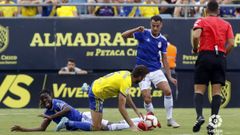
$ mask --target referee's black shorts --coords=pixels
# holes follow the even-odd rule
[[[194,82],[196,84],[204,84],[208,85],[210,81],[212,85],[213,84],[220,84],[224,86],[225,84],[225,80],[226,62],[226,57],[224,53],[223,52],[219,52],[219,53],[217,56],[214,51],[202,51],[200,52],[199,53],[198,58],[195,65]]]

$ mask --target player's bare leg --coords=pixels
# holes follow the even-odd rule
[[[146,90],[142,90],[141,93],[144,100],[144,107],[148,113],[152,113],[153,115],[154,109],[152,102],[151,91],[150,89],[144,89]]]
[[[196,120],[197,120],[193,127],[193,132],[198,132],[200,130],[201,126],[205,121],[205,120],[202,114],[203,104],[203,96],[205,92],[206,88],[206,85],[200,84],[195,84],[194,87],[195,92],[194,99],[196,112],[197,116]]]
[[[151,89],[144,89],[146,90],[142,90],[141,93],[144,100],[144,107],[147,112],[147,114],[155,115],[154,114],[154,108],[152,102]],[[158,122],[158,127],[161,128],[161,125],[159,121]]]
[[[101,123],[102,119],[102,113],[91,110],[92,121],[93,127],[92,126],[93,129],[91,130],[98,131],[102,129]]]
[[[163,90],[164,96],[164,106],[166,110],[167,118],[167,122],[168,124],[166,125],[171,126],[174,128],[177,128],[181,126],[174,120],[172,116],[173,112],[173,99],[171,89],[168,82],[167,81],[163,81],[161,82],[156,85],[158,89]]]

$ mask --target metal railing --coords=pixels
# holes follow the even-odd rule
[[[155,6],[160,7],[206,7],[206,4],[150,4],[134,3],[60,3],[56,5],[63,6],[133,6],[142,7],[140,6],[149,7],[157,7]],[[48,6],[53,4],[45,4],[41,3],[43,4],[0,4],[0,6],[14,6],[12,5],[17,6]],[[240,7],[240,4],[221,4],[218,6],[223,7]]]
[[[128,6],[145,7],[178,7],[183,7],[185,12],[184,17],[187,18],[187,12],[188,8],[193,7],[206,7],[206,4],[151,4],[133,3],[58,3],[57,6],[76,6],[85,7],[85,8],[89,6]],[[44,6],[49,6],[54,4],[46,4],[42,3],[40,4],[0,4],[0,8],[2,6],[15,6],[20,7],[25,6],[23,7],[30,6],[37,6],[35,7]],[[231,7],[240,8],[240,4],[221,4],[218,6],[223,7]]]

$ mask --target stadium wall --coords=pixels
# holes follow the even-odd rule
[[[149,28],[149,20],[145,19],[74,19],[25,19],[21,18],[17,19],[0,19],[0,108],[38,108],[39,92],[42,88],[47,88],[53,90],[53,96],[64,100],[76,107],[88,107],[88,103],[87,94],[81,91],[81,85],[85,82],[90,83],[95,79],[106,73],[92,73],[88,75],[78,76],[58,76],[55,71],[66,65],[67,58],[73,58],[77,61],[77,65],[83,69],[92,70],[101,70],[106,72],[114,70],[127,69],[134,67],[137,43],[134,39],[124,40],[121,36],[121,32],[134,27],[141,25]],[[177,66],[178,89],[179,93],[176,99],[176,88],[172,86],[176,107],[193,107],[193,70],[195,61],[197,57],[191,54],[191,43],[190,38],[192,26],[195,20],[175,19],[166,19],[164,23],[162,34],[168,34],[172,43],[176,45],[178,49]],[[228,63],[227,84],[222,90],[222,107],[239,107],[240,86],[238,82],[240,74],[239,52],[240,38],[240,25],[238,20],[227,20],[232,24],[235,36],[235,49],[228,58]],[[163,107],[162,91],[154,90],[152,94],[154,103],[156,107]],[[131,93],[138,107],[143,107],[143,102],[138,88],[132,88]],[[116,98],[105,101],[104,107],[116,107]],[[209,107],[209,102],[205,102],[204,106]],[[205,98],[211,100],[206,93]],[[48,71],[54,71],[55,73],[50,72]]]
[[[88,107],[88,97],[87,93],[82,91],[81,88],[82,84],[86,82],[86,83],[91,84],[93,80],[103,75],[99,73],[98,74],[82,75],[81,76],[75,75],[68,75],[46,74],[0,74],[0,108],[35,108],[39,107],[39,93],[41,89],[47,89],[52,90],[53,97],[61,99],[67,102],[75,107]],[[175,87],[171,85],[172,90],[173,94],[175,107],[188,108],[193,106],[193,72],[178,72],[177,78],[178,80],[178,95]],[[239,87],[240,89],[239,79],[240,73],[232,72],[228,72],[227,77],[226,86],[222,88],[221,94],[223,98],[222,101],[222,107],[239,107],[240,105],[239,98],[240,94]],[[140,90],[137,86],[133,86],[129,92],[138,107],[143,107],[143,102]],[[161,90],[156,89],[153,87],[152,92],[153,102],[156,107],[163,107],[163,94]],[[105,107],[117,107],[117,98],[111,98],[113,99],[106,100],[104,104]],[[204,107],[210,107],[211,97],[207,97],[210,93],[205,94]]]
[[[23,19],[0,19],[0,39],[1,43],[0,48],[0,70],[58,70],[60,67],[65,66],[67,58],[74,58],[77,62],[78,66],[84,69],[107,70],[130,69],[134,66],[136,53],[137,41],[133,39],[124,40],[121,36],[121,32],[134,27],[142,25],[149,29],[149,19],[67,19]],[[178,49],[177,64],[177,69],[182,70],[192,70],[197,57],[191,54],[191,40],[190,42],[191,29],[195,20],[175,19],[165,19],[162,34],[168,34],[171,42],[176,45]],[[235,49],[228,58],[228,70],[240,70],[240,62],[238,62],[240,47],[240,24],[239,20],[228,20],[232,24],[235,36]]]

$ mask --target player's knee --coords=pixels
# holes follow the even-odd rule
[[[171,96],[172,94],[170,89],[166,89],[168,90],[163,91],[165,96]]]

